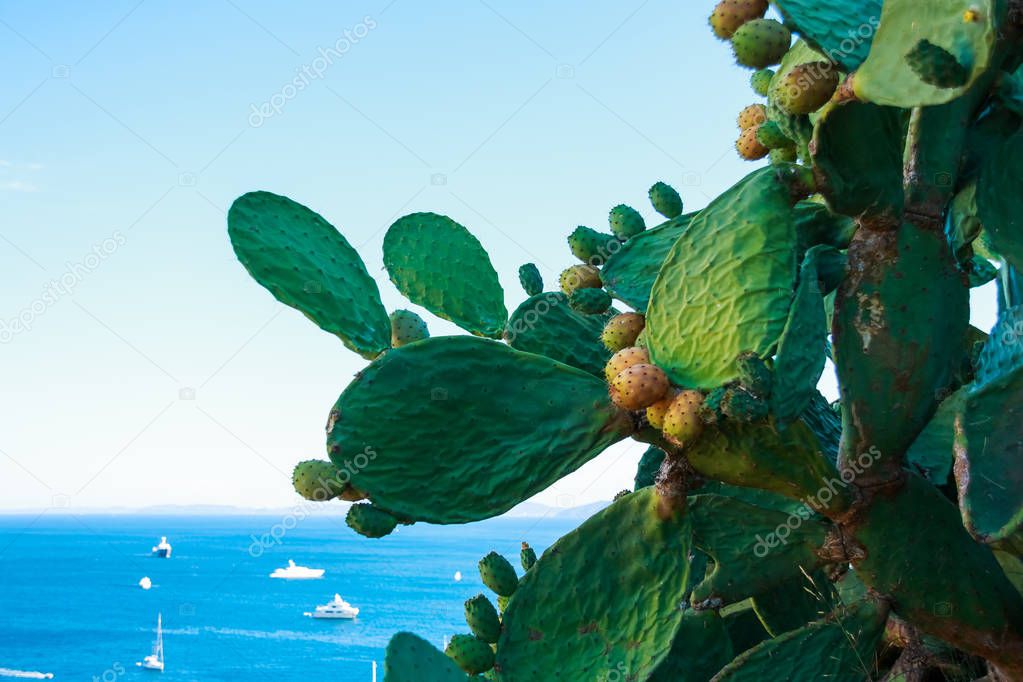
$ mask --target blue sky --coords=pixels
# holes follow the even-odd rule
[[[699,208],[751,169],[733,154],[736,112],[756,99],[725,45],[714,40],[705,22],[711,2],[558,2],[487,0],[300,2],[130,0],[86,4],[66,2],[0,3],[0,54],[5,65],[0,92],[0,316],[0,362],[6,386],[0,399],[0,508],[208,503],[277,507],[295,502],[288,478],[294,461],[322,456],[325,415],[338,394],[365,362],[256,285],[235,260],[225,230],[225,211],[235,197],[254,188],[285,194],[325,215],[357,246],[380,283],[387,308],[408,307],[381,270],[382,231],[399,216],[422,209],[448,214],[472,230],[490,251],[512,308],[523,298],[514,273],[522,262],[535,261],[549,282],[572,260],[563,239],[579,223],[603,229],[610,206],[629,202],[653,221],[645,190],[657,179],[676,185],[689,208]],[[570,505],[608,498],[629,485],[642,445],[618,446],[537,498],[541,503]],[[428,316],[433,334],[454,332],[450,325]],[[32,328],[15,330],[9,323],[20,316]]]

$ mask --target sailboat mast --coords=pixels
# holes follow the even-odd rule
[[[158,624],[157,635],[156,652],[158,660],[162,663],[164,658],[163,653],[162,628],[162,613],[158,615]]]

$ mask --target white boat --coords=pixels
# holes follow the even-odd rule
[[[144,590],[149,590],[152,586],[152,580],[148,577],[143,577],[139,582],[140,588]]]
[[[333,600],[324,605],[317,606],[312,613],[306,612],[304,616],[320,619],[355,619],[360,610],[342,599],[339,594],[335,594]]]
[[[297,566],[293,560],[288,560],[288,567],[275,569],[270,575],[271,578],[286,579],[292,580],[299,579],[315,579],[322,578],[325,572],[325,569],[315,569],[301,566]]]
[[[164,653],[162,637],[162,614],[158,615],[157,637],[153,647],[153,652],[144,658],[142,662],[136,662],[137,666],[147,670],[164,671]]]
[[[167,541],[167,539],[164,535],[158,545],[152,548],[152,555],[159,558],[171,558],[172,549],[171,545]]]

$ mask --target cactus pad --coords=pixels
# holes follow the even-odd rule
[[[1002,144],[992,154],[982,169],[977,185],[976,201],[979,217],[985,228],[985,234],[994,250],[1018,269],[1023,269],[1023,239],[1019,238],[1023,230],[1023,200],[1012,184],[1023,168],[1023,134],[1016,134]]]
[[[669,652],[651,675],[646,678],[647,682],[705,682],[733,658],[734,650],[723,619],[716,611],[695,611],[690,609],[685,611]]]
[[[388,352],[363,371],[339,397],[328,425],[328,452],[339,467],[347,460],[355,471],[351,483],[383,508],[402,517],[438,523],[460,523],[496,516],[560,479],[632,432],[632,420],[609,404],[605,383],[584,372],[538,355],[519,352],[502,344],[468,336],[436,337]],[[557,420],[543,418],[551,409],[559,413]]]
[[[665,457],[664,451],[657,447],[651,446],[643,454],[638,465],[634,483],[634,489],[637,490],[654,484],[656,476]]]
[[[430,643],[414,634],[402,632],[393,636],[386,650],[383,669],[383,682],[466,682],[466,676],[451,659],[438,650]]]
[[[503,290],[488,255],[479,242],[467,229],[448,217],[431,213],[415,213],[399,219],[387,231],[383,242],[384,262],[391,280],[402,294],[414,303],[474,334],[499,339],[507,319]]]
[[[868,57],[875,31],[879,25],[883,0],[858,0],[854,2],[821,2],[817,0],[775,0],[775,4],[786,20],[802,38],[827,57],[849,71],[855,70]]]
[[[598,680],[610,670],[623,670],[644,680],[668,653],[683,616],[680,607],[687,580],[689,543],[686,519],[673,513],[663,518],[654,489],[646,488],[623,498],[584,522],[581,526],[559,540],[524,577],[504,616],[504,630],[498,645],[497,665],[503,681],[512,682],[548,679],[554,670],[567,680]]]
[[[601,276],[605,288],[614,296],[640,312],[645,311],[648,306],[652,287],[664,260],[679,237],[697,214],[693,213],[684,215],[646,231],[626,242],[618,252],[611,257],[601,271]]]
[[[521,266],[518,271],[520,284],[529,296],[535,296],[543,291],[543,282],[542,277],[536,265],[532,263],[528,263]]]
[[[338,336],[347,347],[365,357],[371,359],[390,346],[390,324],[376,285],[358,254],[338,231],[320,215],[287,197],[260,191],[242,195],[232,205],[228,214],[228,232],[237,257],[254,279],[272,293],[277,300],[300,311],[324,330]]]
[[[603,376],[603,368],[612,353],[600,342],[600,335],[614,311],[598,315],[579,313],[570,306],[568,297],[559,292],[548,292],[529,298],[514,311],[507,325],[504,338],[510,346],[521,351],[542,355],[598,376]]]
[[[574,291],[569,297],[569,304],[571,308],[583,314],[590,315],[600,315],[606,312],[610,309],[612,302],[610,295],[604,290],[599,288],[587,288]]]

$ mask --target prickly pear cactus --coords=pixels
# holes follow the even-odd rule
[[[702,209],[684,215],[682,195],[661,180],[648,187],[652,209],[666,221],[646,224],[653,213],[617,203],[606,230],[572,229],[556,290],[545,292],[537,266],[525,264],[518,273],[526,298],[508,318],[503,290],[485,249],[467,229],[445,216],[419,212],[397,220],[384,239],[384,259],[390,279],[410,301],[472,334],[430,338],[423,318],[401,309],[388,316],[359,255],[324,218],[287,198],[260,191],[238,198],[229,214],[229,233],[238,258],[258,282],[371,362],[342,391],[327,423],[327,460],[303,460],[292,475],[295,492],[308,499],[349,506],[346,522],[356,533],[378,539],[411,522],[465,523],[500,515],[627,438],[646,446],[634,481],[622,481],[614,501],[538,556],[523,542],[522,575],[496,551],[480,560],[481,578],[496,598],[479,595],[464,603],[468,633],[454,636],[443,653],[409,632],[396,635],[386,651],[384,682],[530,681],[633,682],[776,680],[1023,680],[1023,313],[1021,204],[1023,3],[1012,0],[723,0],[708,8],[710,28],[752,73],[752,103],[739,114],[741,157],[766,162]],[[989,335],[969,325],[971,288],[997,281],[999,322]],[[830,359],[838,379],[839,399],[830,404],[817,387]]]

